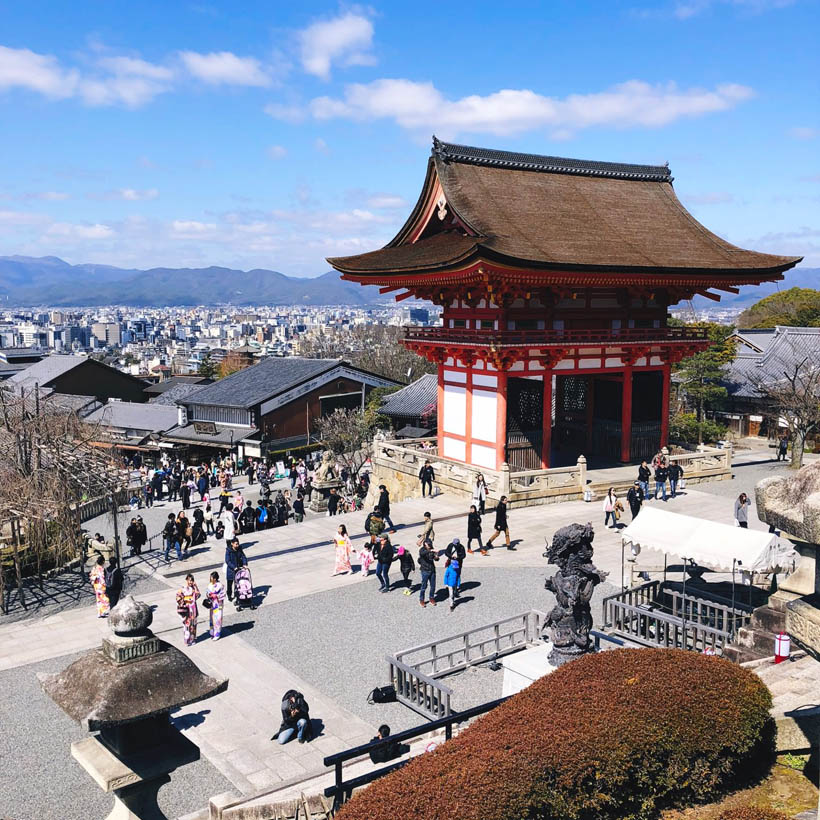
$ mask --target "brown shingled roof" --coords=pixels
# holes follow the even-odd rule
[[[447,206],[472,237],[449,232],[429,236],[429,227],[418,242],[410,243],[411,232],[423,212],[422,199],[396,238],[380,251],[328,260],[338,271],[355,274],[440,270],[471,257],[482,257],[526,267],[685,272],[712,271],[751,276],[780,273],[800,261],[800,257],[776,256],[738,248],[710,232],[687,212],[675,195],[668,167],[603,163],[508,153],[435,142],[422,197],[427,198],[437,177],[447,201]]]

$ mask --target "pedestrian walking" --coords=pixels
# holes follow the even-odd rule
[[[365,521],[365,529],[370,535],[370,543],[374,547],[378,539],[385,529],[385,524],[378,507],[375,507],[373,512],[369,513]]]
[[[201,472],[196,483],[198,492],[200,496],[200,502],[204,502],[209,489],[209,483],[207,475],[205,472]]]
[[[485,514],[485,506],[487,494],[487,488],[486,483],[482,474],[478,474],[473,488],[472,501],[480,515]]]
[[[203,515],[203,519],[206,531],[206,534],[214,534],[214,517],[210,502],[207,503]]]
[[[304,497],[301,491],[298,491],[296,498],[293,503],[293,517],[295,523],[301,523],[304,519],[305,514]]]
[[[180,485],[180,490],[179,490],[181,497],[183,509],[189,509],[191,504],[191,487],[187,480],[183,480]]]
[[[435,472],[428,458],[421,468],[418,475],[421,485],[422,497],[425,497],[425,494],[432,495],[432,485],[435,478]]]
[[[105,559],[100,555],[93,566],[89,576],[95,595],[98,618],[103,618],[108,616],[110,609],[110,604],[109,599],[106,593],[105,574]]]
[[[630,507],[633,521],[639,513],[644,500],[644,496],[640,481],[636,480],[627,493],[627,501]]]
[[[137,554],[135,544],[137,537],[137,520],[135,516],[131,521],[125,532],[126,538],[126,545],[129,549],[129,555],[133,556]]]
[[[228,543],[235,537],[236,531],[236,525],[232,503],[228,503],[225,509],[220,511],[217,521],[223,525],[224,533],[224,537]]]
[[[746,493],[740,493],[740,494],[734,505],[734,517],[738,527],[744,528],[748,528],[748,512],[750,505],[750,501]]]
[[[448,590],[448,597],[450,602],[449,609],[452,613],[456,605],[456,593],[460,570],[460,564],[456,558],[448,558],[445,564],[444,583]]]
[[[224,602],[226,594],[225,589],[219,578],[219,574],[215,571],[210,574],[210,581],[206,591],[206,599],[203,605],[209,609],[209,634],[213,640],[218,640],[221,636],[224,608]]]
[[[401,571],[405,585],[404,595],[411,595],[411,584],[410,577],[411,573],[415,571],[416,567],[413,557],[410,551],[403,546],[399,546],[396,551],[399,561]]]
[[[394,530],[394,525],[390,516],[390,505],[389,492],[384,484],[383,484],[378,486],[380,492],[377,504],[378,510],[387,527]]]
[[[462,571],[466,557],[466,552],[465,548],[461,543],[459,538],[454,538],[444,551],[447,558],[456,560],[458,564],[457,575],[457,582],[455,588],[455,598],[459,596],[461,588]]]
[[[339,503],[340,499],[336,489],[331,487],[327,502],[327,516],[335,516],[338,511]]]
[[[649,488],[649,484],[651,476],[651,471],[646,461],[644,459],[638,469],[638,477],[637,482],[639,485],[643,495],[644,500],[649,500],[650,496]]]
[[[604,525],[607,526],[611,519],[611,528],[617,529],[616,504],[618,500],[613,488],[610,487],[603,500],[602,508],[605,513],[605,520]]]
[[[667,496],[666,483],[668,476],[668,467],[661,461],[655,469],[655,489],[654,498],[657,499],[658,494],[662,492],[663,500],[667,502]]]
[[[477,509],[475,504],[471,505],[467,520],[467,552],[474,553],[471,547],[473,539],[477,541],[478,547],[482,555],[487,555],[487,552],[482,543],[482,521],[481,516]]]
[[[676,460],[670,463],[668,470],[668,474],[670,489],[670,494],[673,499],[676,497],[678,486],[684,475],[684,471],[681,465]]]
[[[502,495],[496,507],[495,514],[494,532],[487,542],[487,547],[491,546],[495,538],[503,532],[505,536],[506,546],[507,550],[515,550],[515,547],[511,546],[507,515],[507,497]]]
[[[421,540],[430,540],[432,544],[435,539],[434,525],[430,511],[426,511],[423,515],[423,531],[421,535]]]
[[[150,508],[153,506],[154,496],[154,489],[152,484],[147,481],[144,487],[144,496],[146,508]]]
[[[182,557],[180,543],[178,539],[178,531],[176,519],[173,513],[169,513],[163,531],[163,539],[165,547],[164,554],[165,563],[169,562],[169,556],[172,546],[176,551],[177,558],[179,561]]]
[[[781,460],[786,461],[787,459],[788,447],[788,435],[784,434],[779,440],[777,450],[777,459],[779,462]]]
[[[182,619],[183,631],[183,637],[185,645],[190,646],[196,642],[197,635],[198,599],[202,596],[191,573],[186,575],[184,584],[176,593],[177,612]]]
[[[240,566],[247,566],[247,559],[240,545],[238,538],[234,537],[227,542],[224,562],[227,586],[227,599],[233,601],[233,586],[236,572]]]
[[[335,564],[333,576],[343,573],[345,574],[352,571],[350,559],[352,549],[352,545],[345,525],[340,523],[335,538]]]
[[[436,594],[436,571],[435,562],[437,562],[439,557],[433,547],[433,543],[428,540],[422,543],[418,557],[418,564],[421,575],[421,582],[419,595],[420,605],[426,608],[425,593],[429,585],[429,602],[432,606],[436,606],[435,596]]]
[[[374,550],[374,557],[377,563],[376,571],[376,575],[380,582],[380,592],[385,593],[390,591],[389,569],[394,557],[394,550],[389,537],[386,533],[382,533]]]
[[[362,574],[366,577],[369,575],[370,567],[373,561],[373,555],[372,550],[369,544],[366,544],[363,548],[359,550],[360,570]]]
[[[110,608],[114,608],[117,604],[120,598],[123,587],[123,575],[116,556],[112,555],[109,560],[109,565],[105,573],[105,577],[106,593],[108,597]]]
[[[256,523],[256,512],[253,506],[253,502],[249,499],[240,513],[238,523],[239,523],[240,531],[244,534],[248,534],[254,532]]]
[[[177,534],[177,539],[182,549],[182,558],[187,560],[192,538],[192,528],[188,519],[183,510],[179,512],[176,520]]]

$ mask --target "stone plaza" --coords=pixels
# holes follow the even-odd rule
[[[201,610],[200,640],[185,648],[174,594],[189,571],[203,589],[210,571],[222,572],[224,542],[210,539],[184,562],[162,563],[158,541],[128,570],[138,598],[153,608],[153,633],[186,653],[207,676],[231,681],[227,691],[202,703],[180,709],[172,715],[173,724],[200,749],[202,759],[181,770],[159,793],[160,808],[170,817],[199,816],[213,796],[229,793],[247,800],[288,783],[325,775],[324,756],[369,741],[384,721],[396,731],[419,725],[424,719],[400,704],[368,705],[368,692],[389,682],[386,655],[533,608],[547,611],[554,599],[544,588],[544,577],[553,573],[543,556],[546,541],[561,525],[591,522],[595,530],[594,562],[609,575],[592,597],[593,618],[600,618],[600,598],[618,588],[623,565],[619,533],[605,528],[599,499],[511,509],[509,516],[514,552],[496,544],[488,556],[470,555],[464,563],[462,600],[452,613],[443,601],[435,608],[418,606],[418,571],[411,576],[413,594],[404,596],[397,564],[392,567],[393,592],[379,596],[375,579],[362,577],[354,557],[354,574],[333,576],[334,552],[331,539],[339,523],[348,526],[355,550],[364,544],[363,512],[348,513],[333,520],[312,514],[303,523],[242,536],[260,608],[238,612],[228,605],[223,638],[217,642],[207,639],[207,610]],[[47,606],[27,617],[0,623],[0,685],[5,696],[0,707],[1,815],[24,820],[105,816],[111,803],[71,757],[70,743],[88,736],[39,689],[36,674],[63,670],[82,652],[98,646],[109,631],[107,621],[96,619],[89,587],[79,605],[68,608]],[[742,490],[751,495],[759,479],[786,471],[767,448],[737,452],[734,459],[734,479],[687,489],[663,508],[731,524],[734,500]],[[466,540],[466,500],[445,493],[431,499],[393,499],[394,544],[410,547],[414,554],[424,511],[433,513],[438,551],[456,537]],[[321,729],[312,743],[279,745],[270,741],[280,722],[280,698],[288,688],[303,692]],[[501,696],[501,674],[480,666],[453,678],[454,708],[463,709]],[[150,534],[157,532],[172,505],[164,504],[143,512]],[[658,577],[663,557],[644,554],[636,567]],[[749,517],[750,528],[766,530],[752,510]],[[484,516],[485,538],[492,531],[492,513]]]

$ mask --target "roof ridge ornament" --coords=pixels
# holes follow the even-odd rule
[[[433,135],[432,156],[446,163],[455,162],[520,170],[600,177],[629,180],[668,182],[673,182],[668,162],[663,165],[650,165],[597,161],[514,152],[448,143],[443,142]]]

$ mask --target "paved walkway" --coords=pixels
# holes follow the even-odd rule
[[[318,771],[323,755],[369,740],[376,729],[245,640],[241,630],[254,626],[254,613],[232,617],[222,641],[202,640],[186,651],[208,674],[231,678],[227,693],[179,712],[174,719],[202,750],[204,756],[241,792],[249,794],[300,774]],[[302,523],[243,537],[261,607],[363,582],[361,574],[333,577],[334,550],[330,540],[339,522],[347,525],[356,548],[367,540],[363,533],[364,512],[329,518],[316,516]],[[617,585],[621,570],[621,547],[618,533],[604,528],[601,502],[578,502],[510,510],[509,520],[516,551],[507,551],[498,541],[488,557],[474,556],[470,559],[476,567],[534,567],[546,574],[551,572],[542,555],[546,541],[558,527],[574,521],[591,521],[596,529],[595,564],[610,573],[609,581]],[[48,617],[0,625],[0,671],[96,647],[109,628],[106,621],[95,619],[92,604]],[[181,646],[181,633],[173,594],[186,572],[194,572],[202,588],[212,567],[221,570],[224,543],[213,540],[183,563],[161,564],[154,553],[146,555],[145,571],[157,570],[153,577],[165,587],[142,597],[154,610],[154,630],[166,640]],[[444,495],[431,499],[416,499],[394,504],[395,543],[414,547],[425,510],[431,510],[435,521],[436,545],[440,550],[455,536],[466,539],[466,506],[463,500]],[[269,740],[279,722],[278,703],[282,693],[290,687],[304,692],[315,716],[324,722],[318,740],[304,745],[293,742],[281,747]],[[727,523],[732,523],[733,499],[710,493],[706,484],[664,504],[667,509]],[[441,622],[435,630],[446,629],[446,606],[429,614]],[[642,555],[641,566],[663,566],[662,558]],[[485,536],[492,531],[493,514],[485,516]],[[750,527],[765,530],[754,514],[750,514]],[[482,610],[480,597],[473,604],[480,623]],[[199,634],[208,634],[204,619]],[[521,607],[539,603],[526,601]]]

